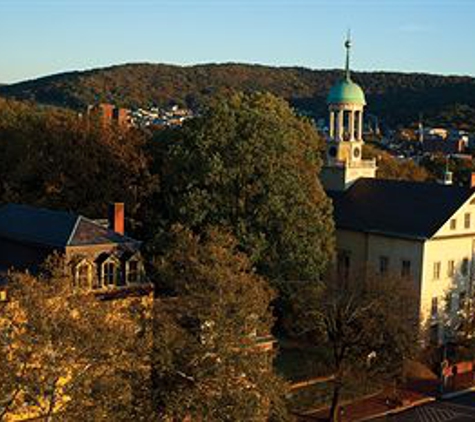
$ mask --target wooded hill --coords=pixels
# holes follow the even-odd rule
[[[128,107],[156,105],[162,106],[171,103],[178,103],[195,109],[213,99],[218,93],[236,90],[247,92],[256,91],[269,91],[290,101],[295,107],[316,117],[326,117],[325,99],[330,87],[343,73],[338,70],[313,70],[297,67],[274,67],[230,63],[201,65],[187,67],[159,64],[129,64],[81,72],[70,72],[0,87],[0,95],[19,99],[80,109],[91,103],[105,101]],[[444,76],[414,73],[362,72],[353,74],[353,79],[362,85],[367,95],[369,113],[376,115],[384,122],[391,125],[415,123],[422,112],[426,124],[437,125],[441,124],[452,125],[462,129],[475,130],[475,78],[456,76]]]

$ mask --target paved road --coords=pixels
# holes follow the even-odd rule
[[[444,422],[448,421],[455,422],[475,422],[475,392],[474,392],[450,400],[433,402],[426,405],[420,406],[398,414],[376,420],[379,422],[391,421],[392,422]]]

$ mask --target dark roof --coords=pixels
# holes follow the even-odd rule
[[[70,246],[90,245],[95,244],[118,243],[122,243],[128,241],[132,241],[132,239],[126,237],[106,228],[101,224],[81,216],[80,216],[77,223],[76,229],[68,244]]]
[[[435,183],[398,181],[392,180],[370,179],[360,179],[344,192],[327,192],[334,202],[334,215],[337,228],[411,238],[426,239],[431,238],[443,225],[473,194],[474,190],[465,187],[447,186]]]
[[[11,239],[16,241],[51,247],[59,247],[100,244],[134,242],[134,240],[116,233],[84,217],[68,212],[51,210],[16,204],[8,204],[0,207],[0,237]]]

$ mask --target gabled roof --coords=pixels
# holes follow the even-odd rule
[[[0,207],[0,237],[32,244],[63,248],[67,246],[93,245],[115,243],[123,243],[134,242],[134,240],[114,232],[89,219],[73,213],[46,209],[14,204],[8,204]]]
[[[444,224],[472,195],[475,191],[466,187],[448,186],[435,183],[369,179],[358,180],[344,192],[328,192],[329,196],[333,199],[335,224],[337,228],[402,237],[420,239],[430,239]]]

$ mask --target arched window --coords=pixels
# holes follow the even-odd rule
[[[74,284],[75,288],[84,289],[90,289],[91,285],[92,270],[91,265],[88,261],[82,260],[75,265],[73,273],[74,277]]]
[[[81,289],[86,289],[90,287],[90,283],[91,269],[89,264],[87,263],[82,263],[78,265],[76,276],[76,286]]]

